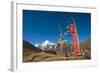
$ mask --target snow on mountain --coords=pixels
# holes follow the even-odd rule
[[[43,47],[44,47],[48,45],[54,45],[56,44],[50,41],[46,40],[40,45]]]
[[[33,46],[38,47],[41,45],[38,43],[37,43]]]
[[[35,44],[35,46],[40,48],[44,50],[46,48],[48,47],[46,46],[51,46],[56,44],[50,41],[46,40],[40,44],[38,43]]]

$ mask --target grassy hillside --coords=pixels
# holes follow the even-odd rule
[[[42,52],[42,50],[34,46],[30,43],[24,40],[23,41],[23,62],[29,61],[31,58],[31,56],[37,52]]]

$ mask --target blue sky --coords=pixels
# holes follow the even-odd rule
[[[76,25],[79,38],[80,41],[83,41],[90,37],[91,37],[91,14],[89,13],[83,13],[67,12],[62,12],[48,11],[44,11],[28,10],[23,10],[23,39],[27,41],[28,41],[33,44],[37,43],[41,43],[46,40],[52,41],[53,42],[57,42],[59,35],[59,24],[61,25],[62,29],[66,29],[64,28],[69,25],[71,21],[70,18],[71,16],[74,17],[74,18]],[[71,35],[68,35],[64,37],[64,39],[69,41],[72,42],[72,38]]]

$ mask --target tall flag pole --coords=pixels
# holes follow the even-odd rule
[[[76,25],[73,17],[71,17],[72,22],[70,24],[69,29],[73,39],[73,46],[72,44],[73,48],[73,55],[76,56],[80,55],[81,54],[80,50],[79,37],[78,37]]]

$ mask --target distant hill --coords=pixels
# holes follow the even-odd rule
[[[31,51],[36,51],[34,52],[38,51],[42,51],[40,48],[36,47],[27,41],[23,40],[23,51],[27,49]]]
[[[81,50],[82,54],[83,52],[85,57],[90,59],[91,57],[91,39],[89,38],[84,41],[80,43]]]
[[[84,41],[80,43],[80,47],[83,49],[91,50],[91,39],[89,38]]]

